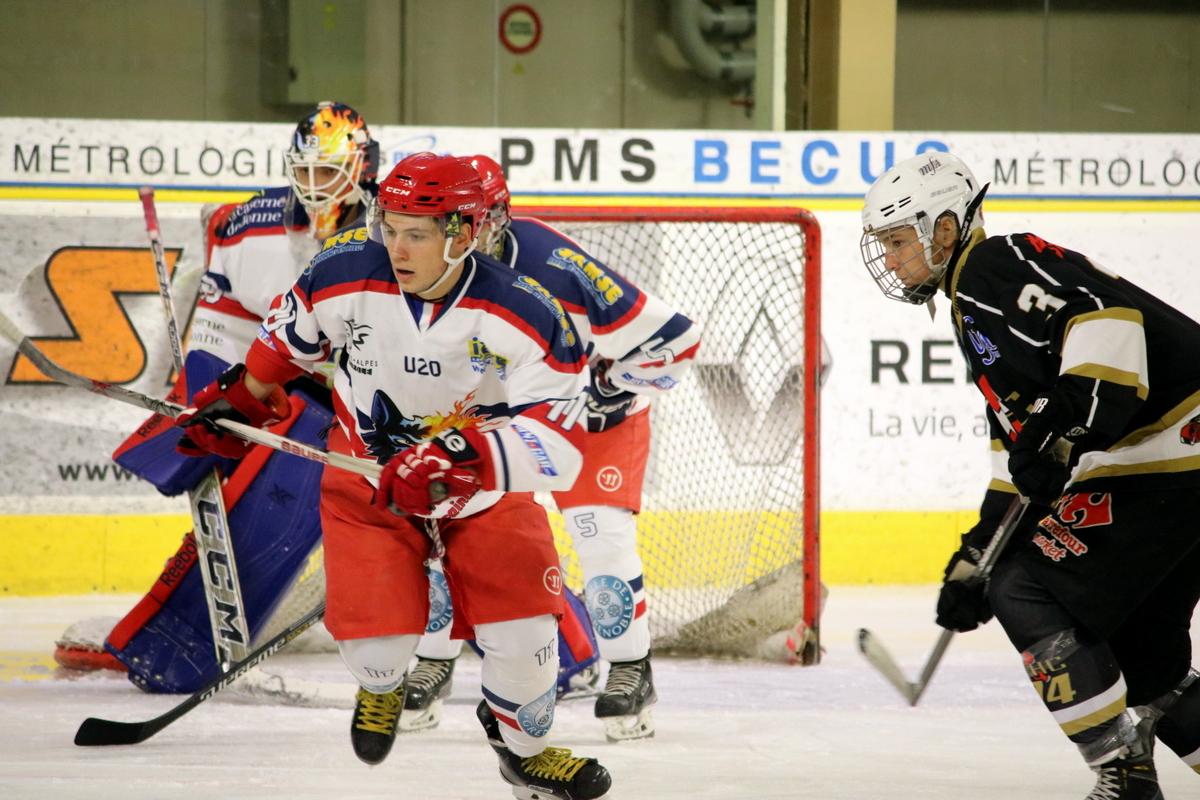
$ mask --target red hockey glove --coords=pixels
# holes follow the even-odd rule
[[[236,364],[218,377],[216,381],[200,390],[193,398],[192,405],[176,418],[175,424],[185,430],[176,447],[180,453],[190,456],[202,456],[212,453],[229,458],[239,458],[245,455],[253,445],[229,433],[216,424],[217,419],[229,419],[261,428],[286,418],[291,412],[286,394],[281,387],[276,387],[266,399],[260,400],[251,394],[245,383],[245,364]]]
[[[468,498],[478,490],[495,488],[494,472],[490,459],[490,449],[483,435],[473,428],[460,431],[452,429],[429,441],[415,445],[395,455],[384,465],[374,503],[377,507],[410,514],[427,514],[440,500],[457,497]]]

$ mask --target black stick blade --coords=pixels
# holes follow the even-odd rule
[[[79,727],[73,743],[78,746],[98,746],[135,744],[144,741],[157,732],[158,728],[145,722],[122,722],[88,717]]]

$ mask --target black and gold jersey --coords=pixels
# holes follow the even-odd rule
[[[972,377],[986,399],[994,433],[994,490],[1007,482],[1006,453],[1036,397],[1052,391],[1056,401],[1069,404],[1076,442],[1071,455],[1073,490],[1098,489],[1119,478],[1121,485],[1200,486],[1200,324],[1146,291],[1096,265],[1085,256],[1026,233],[987,237],[980,229],[973,234],[944,287],[952,303],[953,325]]]

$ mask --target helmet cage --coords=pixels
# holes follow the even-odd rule
[[[364,157],[362,152],[355,152],[340,162],[321,157],[320,152],[313,148],[297,152],[289,151],[285,156],[288,180],[294,193],[311,216],[332,206],[345,203],[363,202],[369,199],[359,183]]]
[[[924,304],[934,295],[948,266],[951,253],[947,252],[941,263],[936,265],[932,261],[935,245],[933,241],[933,225],[926,214],[920,212],[915,215],[895,222],[880,230],[865,228],[860,241],[860,249],[863,260],[872,278],[885,296],[891,299],[916,304]],[[917,233],[916,242],[921,248],[890,270],[886,262],[889,254],[882,240],[891,230],[912,227]],[[930,276],[919,284],[907,285],[903,280],[919,270],[928,270]]]
[[[379,163],[379,144],[371,138],[365,123],[355,110],[341,103],[321,102],[313,113],[301,120],[294,133],[292,143],[285,155],[286,173],[291,189],[310,216],[315,216],[337,205],[367,202],[372,194],[365,188],[375,180]]]

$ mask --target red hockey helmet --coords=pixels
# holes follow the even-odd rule
[[[510,203],[511,197],[501,166],[489,156],[480,154],[469,158],[478,173],[482,183],[485,202],[488,208],[487,227],[480,245],[482,250],[498,258],[502,257],[504,246],[504,236],[511,223]]]
[[[480,155],[471,156],[470,160],[479,175],[483,189],[485,202],[489,208],[502,204],[507,209],[511,201],[511,197],[503,171],[499,163],[487,155]]]
[[[447,235],[457,236],[459,224],[465,219],[475,227],[485,218],[486,208],[481,180],[469,160],[451,156],[441,156],[427,152],[412,154],[400,161],[380,184],[377,199],[377,211],[420,216],[435,216],[445,221]]]

